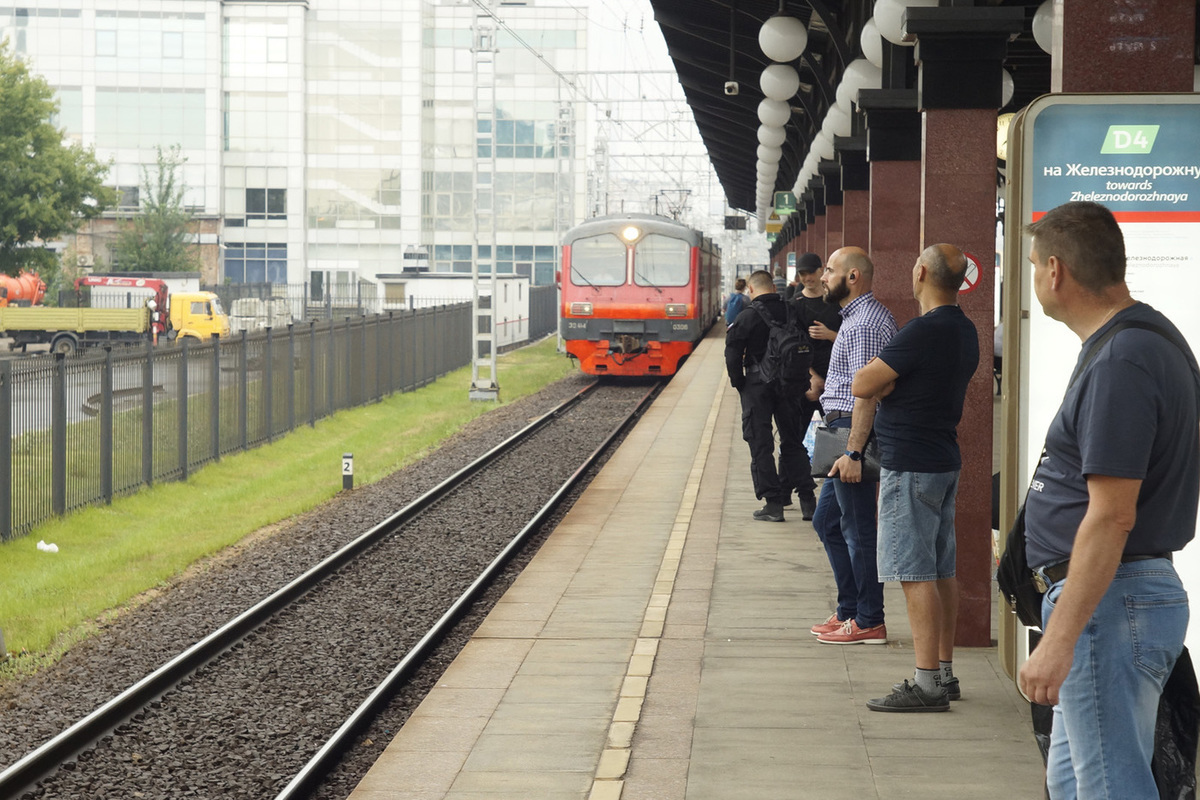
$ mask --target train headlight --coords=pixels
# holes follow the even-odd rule
[[[632,242],[636,240],[640,237],[641,233],[640,229],[633,225],[622,228],[622,237],[628,242]]]
[[[665,307],[665,312],[667,317],[683,317],[687,316],[688,308],[686,304],[667,304]]]
[[[593,314],[593,304],[589,302],[572,302],[570,309],[572,316],[589,316]]]

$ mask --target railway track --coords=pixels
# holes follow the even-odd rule
[[[0,797],[139,796],[304,797],[439,640],[487,586],[490,580],[652,397],[654,389],[592,386],[547,414],[183,652],[0,772]],[[431,602],[429,597],[454,598],[449,604]]]

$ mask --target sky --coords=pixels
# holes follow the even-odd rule
[[[558,0],[581,10],[589,19],[589,73],[585,92],[592,101],[593,124],[598,138],[606,139],[609,151],[608,208],[592,209],[600,213],[641,212],[674,215],[721,242],[726,263],[767,262],[766,239],[752,230],[741,235],[723,231],[724,216],[729,213],[722,188],[714,172],[679,83],[649,0]],[[589,169],[595,170],[595,158],[589,158]]]

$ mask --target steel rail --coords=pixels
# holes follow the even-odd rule
[[[647,406],[662,383],[657,383],[646,392],[637,406],[588,457],[520,531],[411,649],[384,680],[360,705],[282,791],[276,796],[274,800],[302,800],[308,797],[320,781],[352,745],[355,737],[373,721],[376,716],[444,636],[450,631],[468,607],[493,581],[506,562],[524,545],[526,539],[543,524],[594,463],[606,452],[613,442]]]
[[[594,382],[449,477],[400,510],[269,596],[208,635],[72,725],[0,772],[0,797],[16,797],[56,771],[61,765],[124,722],[300,598],[313,588],[449,493],[463,482],[582,400],[598,383]]]

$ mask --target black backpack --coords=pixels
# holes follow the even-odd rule
[[[785,302],[786,318],[783,323],[776,322],[761,304],[751,303],[750,307],[754,308],[770,328],[766,350],[758,365],[761,378],[765,383],[778,385],[787,394],[805,393],[810,387],[810,369],[812,361],[811,344],[806,332],[800,327],[798,317],[791,305]]]

